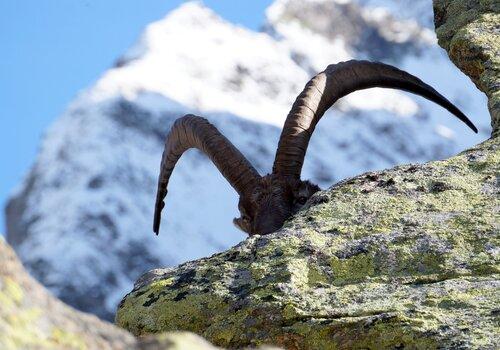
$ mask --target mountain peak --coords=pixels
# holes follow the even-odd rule
[[[175,16],[191,16],[195,15],[197,16],[201,15],[202,16],[206,15],[215,16],[219,17],[215,12],[208,7],[201,1],[195,0],[187,1],[180,5],[175,9],[170,12],[165,18]]]
[[[133,61],[141,58],[151,52],[159,49],[161,50],[170,44],[169,39],[169,34],[173,32],[178,33],[178,28],[183,28],[186,30],[191,27],[206,27],[212,24],[226,22],[220,17],[214,11],[206,6],[200,1],[189,1],[170,11],[164,18],[151,23],[147,26],[136,43],[117,61],[116,66],[121,67],[126,65]]]
[[[212,22],[219,22],[224,20],[211,9],[203,4],[201,1],[188,1],[171,11],[162,19],[151,24],[150,27],[155,26],[160,27],[164,25],[169,27],[174,24],[181,25],[201,25]]]
[[[293,94],[299,93],[300,86],[295,83],[299,79],[304,85],[308,78],[307,73],[293,61],[286,47],[277,42],[266,33],[255,32],[226,21],[201,3],[195,1],[184,4],[160,20],[148,25],[138,42],[119,60],[115,68],[107,72],[92,89],[91,95],[97,100],[108,99],[114,96],[124,96],[135,101],[138,95],[145,91],[168,97],[182,105],[194,107],[196,111],[202,113],[223,112],[280,126],[293,100],[289,90],[293,85]]]

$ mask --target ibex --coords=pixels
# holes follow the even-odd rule
[[[234,224],[249,235],[262,235],[274,232],[281,228],[286,219],[298,211],[314,193],[320,190],[318,186],[308,181],[301,180],[301,171],[309,142],[316,126],[325,112],[339,99],[354,91],[376,87],[390,88],[408,91],[435,102],[449,111],[477,133],[477,128],[460,110],[433,88],[413,75],[389,65],[375,62],[353,60],[331,65],[311,79],[297,98],[284,123],[275,157],[272,173],[262,177],[238,149],[211,124],[206,119],[192,115],[187,115],[176,120],[167,136],[161,162],[155,208],[153,230],[158,235],[160,224],[161,212],[163,208],[170,176],[178,160],[184,152],[190,148],[197,148],[206,154],[239,195],[239,202],[238,206],[241,216],[233,220]]]

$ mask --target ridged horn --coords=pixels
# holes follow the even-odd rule
[[[300,175],[309,141],[317,124],[325,112],[340,98],[354,91],[376,87],[392,88],[407,91],[419,95],[436,103],[448,110],[477,133],[477,129],[471,121],[456,107],[436,90],[413,75],[387,64],[365,61],[353,60],[330,65],[322,72],[318,74],[309,81],[294,103],[286,119],[280,138],[273,167],[273,173],[300,178]]]
[[[164,206],[164,200],[167,194],[168,183],[173,170],[177,162],[184,152],[191,148],[197,148],[206,154],[212,161],[234,189],[241,195],[251,188],[253,184],[260,176],[256,170],[236,147],[225,137],[219,132],[217,128],[210,123],[205,119],[198,116],[190,115],[186,115],[176,120],[167,136],[161,162],[155,207],[153,230],[158,235],[161,217],[161,212]]]

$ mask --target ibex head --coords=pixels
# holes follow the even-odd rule
[[[209,157],[240,196],[238,205],[241,217],[233,220],[236,226],[250,235],[271,233],[281,228],[286,219],[298,211],[314,193],[320,190],[319,186],[299,179],[309,141],[317,124],[325,112],[340,98],[354,91],[375,87],[393,88],[408,91],[424,97],[440,105],[452,113],[477,133],[477,129],[473,124],[461,111],[429,85],[412,75],[389,65],[373,62],[352,60],[329,66],[309,81],[302,92],[297,98],[288,115],[281,134],[276,154],[272,173],[262,177],[242,154],[211,124],[205,118],[189,115],[177,119],[167,137],[161,163],[155,209],[153,231],[158,234],[161,214],[170,176],[179,158],[188,148],[196,148],[202,151]]]
[[[239,228],[250,235],[255,234],[264,234],[273,232],[281,228],[286,219],[299,210],[314,193],[320,190],[318,186],[310,182],[291,177],[286,178],[276,174],[270,174],[260,178],[248,192],[240,196],[238,207],[242,217],[233,219],[233,223]]]

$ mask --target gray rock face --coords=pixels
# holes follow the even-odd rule
[[[390,90],[363,91],[345,98],[324,117],[311,140],[303,175],[326,188],[336,181],[370,170],[387,168],[405,162],[419,162],[446,157],[476,143],[490,133],[485,99],[449,61],[442,49],[437,46],[432,32],[420,18],[422,6],[431,14],[431,1],[416,1],[404,11],[397,1],[360,1],[342,5],[337,1],[289,1],[276,1],[269,10],[265,33],[256,33],[230,24],[199,4],[187,3],[164,19],[148,26],[139,42],[120,58],[117,65],[103,74],[96,84],[79,95],[46,134],[36,161],[25,180],[7,206],[7,238],[31,273],[62,300],[79,309],[95,313],[107,319],[112,319],[119,301],[137,277],[147,270],[159,266],[169,266],[224,250],[246,237],[232,226],[232,218],[237,216],[237,196],[212,165],[200,152],[187,152],[174,171],[161,234],[156,238],[151,231],[156,182],[164,138],[174,120],[186,113],[196,113],[208,118],[243,152],[263,175],[270,171],[282,123],[295,98],[310,77],[328,64],[351,58],[381,58],[421,77],[459,105],[483,131],[479,136],[473,135],[445,111],[418,98]],[[375,51],[380,44],[384,51]]]
[[[500,170],[500,138],[494,138],[447,160],[418,165],[407,165],[355,177],[314,195],[306,206],[278,232],[263,236],[253,236],[231,249],[204,259],[188,262],[175,268],[153,270],[141,278],[119,306],[116,323],[137,335],[180,329],[198,333],[218,345],[233,348],[264,343],[273,344],[291,349],[497,349],[500,345],[497,333],[500,290],[499,247],[500,184],[497,177]]]

